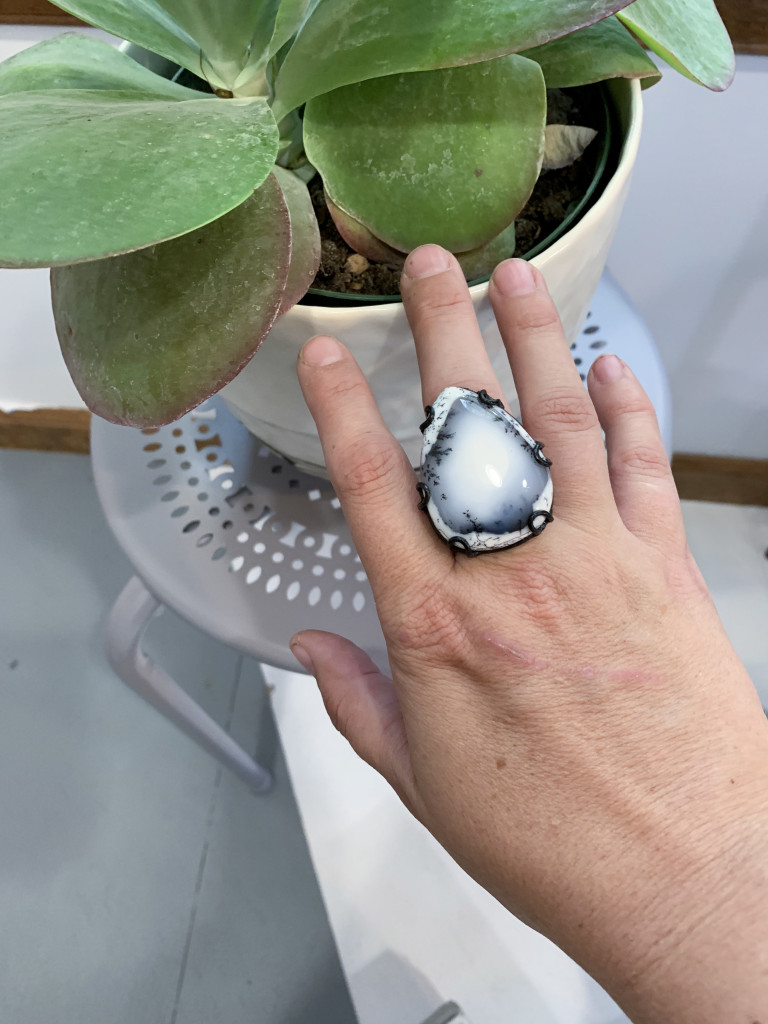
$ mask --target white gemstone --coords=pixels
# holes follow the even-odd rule
[[[500,406],[490,406],[469,389],[450,387],[441,392],[433,407],[433,422],[425,429],[421,463],[423,483],[430,492],[426,510],[440,535],[449,542],[462,543],[474,551],[487,551],[511,546],[529,538],[549,519],[547,515],[535,516],[536,512],[549,513],[552,506],[552,484],[549,469],[535,457],[536,443],[517,421]]]

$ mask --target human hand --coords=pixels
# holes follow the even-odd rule
[[[291,642],[298,659],[316,676],[330,717],[360,755],[389,781],[406,805],[467,871],[514,913],[547,935],[584,965],[638,1021],[755,1022],[768,1004],[768,932],[764,923],[768,881],[762,858],[768,836],[768,727],[751,683],[729,643],[687,545],[679,501],[652,407],[633,373],[613,356],[595,362],[584,390],[541,274],[523,261],[507,261],[494,272],[489,292],[520,397],[523,424],[552,460],[555,520],[541,536],[520,547],[470,559],[447,548],[418,509],[414,473],[380,416],[366,382],[350,353],[333,339],[315,338],[304,347],[298,365],[300,382],[320,435],[328,468],[371,584],[388,649],[392,681],[347,639],[309,629]],[[425,405],[451,384],[501,396],[456,259],[434,245],[410,254],[402,281],[403,302],[415,337]],[[724,940],[735,957],[720,985],[716,983]]]

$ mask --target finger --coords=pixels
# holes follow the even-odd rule
[[[415,814],[416,795],[407,738],[401,710],[392,680],[380,672],[367,654],[350,641],[338,635],[321,631],[307,630],[296,634],[290,641],[291,650],[304,668],[316,677],[326,709],[334,726],[348,741],[357,754],[386,779]]]
[[[460,386],[476,391],[484,389],[493,397],[504,399],[498,380],[489,359],[479,327],[466,281],[456,258],[438,245],[423,245],[412,252],[406,261],[401,279],[401,291],[405,309],[415,340],[425,406],[433,404],[440,392],[448,386]]]
[[[388,579],[400,580],[405,573],[422,571],[431,558],[450,559],[417,506],[415,476],[403,450],[384,423],[364,375],[349,351],[334,338],[319,336],[308,341],[299,355],[298,376],[306,402],[317,426],[329,474],[343,508],[359,554],[376,592],[376,584]]]
[[[655,412],[650,400],[632,371],[616,355],[606,354],[593,363],[588,376],[589,391],[600,421],[605,432],[610,480],[619,514],[629,530],[646,541],[667,550],[670,544],[684,549],[686,544],[682,512],[668,457],[662,441]]]
[[[523,423],[527,431],[545,446],[545,454],[553,461],[552,472],[558,514],[566,518],[572,513],[583,523],[587,509],[592,520],[602,510],[615,515],[606,463],[604,445],[597,415],[571,356],[558,314],[540,271],[521,259],[506,260],[497,267],[491,279],[489,293],[496,318],[508,355],[520,402]]]

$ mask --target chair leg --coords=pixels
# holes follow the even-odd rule
[[[138,577],[132,577],[117,599],[110,613],[106,631],[108,660],[113,669],[128,686],[139,694],[220,762],[248,784],[253,791],[260,794],[266,792],[273,783],[271,774],[257,763],[189,696],[175,680],[143,652],[141,645],[144,631],[160,604]]]
[[[445,1004],[441,1007],[425,1021],[421,1024],[470,1024],[458,1005],[454,1002],[450,1002]]]

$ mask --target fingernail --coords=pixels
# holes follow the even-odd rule
[[[624,374],[624,364],[615,354],[603,354],[594,363],[592,367],[594,375],[599,382],[604,383],[609,383],[619,380]]]
[[[313,675],[315,674],[314,664],[309,653],[303,645],[297,640],[290,640],[290,649],[295,657],[306,671]]]
[[[520,259],[511,259],[503,262],[495,270],[492,276],[492,281],[501,294],[508,296],[519,296],[531,293],[536,290],[537,284],[532,267],[527,261]]]
[[[304,346],[301,352],[301,360],[311,366],[325,366],[341,360],[344,350],[337,340],[328,336],[318,336],[309,340]]]
[[[450,267],[450,255],[440,246],[432,244],[423,245],[411,252],[406,261],[403,272],[411,279],[425,278],[443,272]]]

